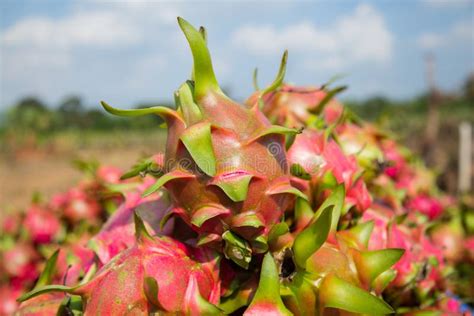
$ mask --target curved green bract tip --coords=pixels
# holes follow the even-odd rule
[[[143,283],[144,287],[144,293],[149,302],[150,302],[157,307],[161,308],[162,307],[158,300],[158,295],[159,287],[157,282],[155,278],[148,276],[146,276]]]
[[[373,220],[363,223],[359,224],[353,227],[349,230],[352,236],[356,239],[358,243],[366,248],[368,247],[368,243],[373,230],[374,226],[375,225]]]
[[[283,302],[280,295],[280,285],[278,272],[276,264],[270,252],[267,252],[264,257],[261,268],[259,284],[257,290],[251,303],[244,315],[256,315],[260,314],[264,311],[273,315],[292,315],[290,311],[288,311]]]
[[[236,202],[240,202],[244,201],[247,197],[249,185],[251,180],[253,176],[249,174],[245,174],[243,175],[226,178],[217,178],[214,182],[215,185],[221,188],[224,192],[232,201]]]
[[[195,275],[191,275],[186,289],[184,301],[184,308],[185,312],[184,315],[210,315],[208,316],[217,315],[224,315],[224,313],[216,306],[211,303],[201,296]]]
[[[37,296],[48,293],[53,292],[57,292],[74,293],[74,291],[78,288],[76,287],[72,287],[60,285],[45,285],[47,286],[40,287],[33,290],[27,293],[26,293],[17,299],[18,302],[23,302]]]
[[[336,308],[355,313],[375,315],[385,315],[395,313],[391,306],[381,299],[364,290],[333,275],[328,275],[323,281],[319,289],[320,301],[323,308],[326,307]]]
[[[221,92],[220,88],[216,79],[212,64],[211,57],[202,33],[197,30],[188,22],[178,16],[178,22],[188,42],[192,52],[194,64],[193,70],[195,85],[194,95],[197,100],[207,95],[209,91]]]
[[[369,287],[372,283],[378,276],[391,267],[401,258],[404,253],[405,249],[389,248],[387,249],[378,250],[372,251],[355,251],[354,256],[354,262],[357,268],[359,275],[364,282],[365,282]]]
[[[54,275],[56,269],[56,265],[59,253],[59,249],[57,249],[46,262],[46,263],[45,267],[40,275],[36,284],[34,288],[36,289],[44,286],[50,284]]]
[[[334,96],[346,90],[348,86],[339,86],[327,92],[326,96],[321,100],[317,106],[312,109],[308,110],[312,113],[315,114],[320,114],[324,108]]]
[[[204,206],[198,209],[194,214],[191,219],[191,223],[196,226],[200,227],[207,221],[218,216],[225,216],[230,214],[230,210],[224,207],[217,204],[213,205],[210,205]]]
[[[176,119],[182,121],[178,114],[173,110],[169,108],[161,106],[137,109],[128,109],[124,110],[115,108],[103,101],[101,101],[101,104],[106,111],[112,114],[119,116],[126,117],[130,117],[141,116],[151,114],[155,114],[160,116],[167,121],[171,119]]]
[[[253,84],[255,91],[259,91],[260,89],[258,83],[258,68],[255,68],[253,74]]]
[[[267,127],[256,132],[247,142],[247,144],[253,143],[266,136],[271,135],[277,134],[282,135],[293,135],[300,134],[302,130],[285,127],[277,125],[272,125],[268,127]]]
[[[275,241],[281,236],[289,232],[289,228],[288,224],[284,222],[282,222],[275,224],[270,230],[268,236],[268,243],[270,243]]]
[[[206,31],[205,27],[201,26],[200,25],[199,32],[206,43],[207,43],[207,29]]]
[[[139,214],[135,210],[134,215],[135,233],[137,241],[139,242],[143,241],[147,239],[149,240],[153,240],[153,238],[147,230],[143,221]]]
[[[323,203],[319,208],[315,215],[315,216],[319,216],[319,212],[323,210],[329,206],[334,206],[334,210],[332,218],[331,227],[331,231],[336,231],[339,220],[343,209],[345,197],[345,189],[344,184],[338,184],[333,188],[331,193],[327,199]]]
[[[293,249],[295,262],[300,269],[305,270],[307,260],[321,247],[328,237],[330,230],[334,207],[332,204],[323,209],[316,221],[309,226],[300,233],[299,233],[294,242]]]
[[[161,176],[154,184],[149,187],[142,193],[142,197],[146,197],[152,194],[157,191],[164,185],[169,182],[177,179],[192,178],[195,176],[178,170],[174,170]]]
[[[202,171],[209,176],[214,176],[216,173],[216,168],[217,160],[215,156],[212,141],[211,128],[211,124],[207,122],[203,122],[192,125],[181,134],[180,139],[195,162]]]
[[[288,51],[286,49],[283,55],[278,73],[276,77],[272,83],[260,93],[260,100],[265,94],[273,91],[279,88],[283,82],[285,75],[286,71],[286,67],[288,55]],[[255,76],[256,78],[256,74],[255,72]]]
[[[180,87],[175,93],[175,102],[177,106],[178,110],[182,115],[184,120],[188,126],[194,124],[198,122],[203,118],[202,113],[198,105],[194,102],[193,95],[193,90],[194,90],[192,82],[188,81],[183,84]]]
[[[224,254],[226,258],[231,259],[235,263],[244,269],[248,269],[250,262],[252,258],[252,250],[249,245],[248,242],[236,234],[230,231],[227,231],[222,234],[222,238],[225,242],[224,249]]]

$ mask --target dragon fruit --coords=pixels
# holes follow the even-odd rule
[[[322,114],[326,122],[330,124],[335,123],[341,117],[343,108],[341,104],[333,98],[334,95],[345,90],[345,87],[339,87],[328,91],[325,86],[319,87],[299,87],[286,84],[282,84],[272,91],[258,91],[246,100],[246,104],[254,105],[260,97],[263,103],[262,110],[269,119],[276,124],[297,128],[301,127],[305,127],[317,121],[318,114]]]
[[[10,285],[4,285],[0,287],[0,315],[13,315],[14,313],[17,309],[19,304],[16,300],[21,294],[22,293],[22,289],[20,288],[16,289]]]
[[[26,230],[30,236],[33,242],[40,244],[48,243],[52,241],[57,237],[60,232],[61,226],[59,219],[55,216],[51,210],[42,207],[38,205],[32,205],[26,214],[23,224]]]
[[[210,57],[203,35],[183,19],[179,19],[179,24],[190,45],[194,60],[193,76],[195,80],[184,83],[174,95],[178,106],[177,111],[162,107],[133,110],[118,110],[103,102],[104,109],[114,114],[126,116],[133,116],[153,113],[162,116],[168,124],[168,136],[161,177],[144,194],[149,195],[163,186],[169,191],[175,205],[173,213],[179,216],[199,234],[199,245],[212,245],[223,250],[226,255],[244,268],[248,267],[252,254],[267,251],[266,240],[270,227],[280,221],[284,212],[291,204],[295,196],[304,196],[301,192],[291,186],[285,151],[285,134],[296,134],[295,130],[271,124],[259,109],[257,103],[250,109],[229,99],[220,89],[214,74]]]
[[[294,172],[301,177],[306,178],[312,178],[309,184],[310,192],[303,190],[308,196],[313,197],[318,189],[325,186],[324,180],[329,176],[334,177],[337,183],[344,183],[347,192],[346,199],[346,208],[353,206],[361,213],[371,205],[371,198],[363,180],[360,178],[361,170],[353,156],[347,157],[334,140],[328,139],[324,133],[308,129],[301,134],[296,136],[295,140],[288,152],[288,160]],[[308,184],[302,186],[307,188]],[[298,180],[299,184],[302,181]]]
[[[170,235],[173,228],[173,222],[169,221],[161,228],[160,223],[163,218],[173,207],[169,200],[162,192],[163,196],[158,195],[141,198],[140,194],[143,190],[138,189],[128,193],[125,203],[115,212],[103,226],[100,232],[89,241],[89,247],[94,250],[101,262],[104,264],[108,263],[114,256],[126,249],[134,245],[135,241],[134,214],[138,213],[147,225],[147,228],[154,234]]]
[[[218,279],[219,269],[219,257],[208,250],[192,248],[168,237],[153,237],[148,233],[142,220],[136,214],[135,219],[137,243],[117,256],[100,270],[89,282],[72,287],[53,285],[38,287],[21,297],[19,301],[25,301],[36,296],[53,292],[64,292],[82,296],[85,314],[121,315],[128,313],[146,313],[163,311],[168,312],[183,312],[195,315],[208,311],[218,310],[213,304],[219,303],[220,283]]]
[[[1,268],[11,279],[12,284],[19,286],[33,282],[37,277],[39,273],[35,263],[39,259],[39,255],[32,245],[25,243],[18,243],[10,248],[3,251],[1,258],[2,259]]]
[[[443,257],[452,263],[456,263],[462,261],[464,254],[464,244],[463,246],[464,237],[461,224],[458,220],[453,220],[449,223],[440,224],[434,227],[430,232],[430,236],[433,243],[437,245],[441,248],[443,253]]]

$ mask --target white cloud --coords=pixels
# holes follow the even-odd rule
[[[35,16],[24,18],[1,32],[0,45],[5,59],[16,60],[16,64],[21,64],[41,66],[66,67],[74,57],[75,50],[79,49],[116,48],[132,47],[146,40],[153,29],[153,36],[157,36],[156,24],[167,25],[173,21],[178,13],[178,8],[174,6],[157,4],[152,2],[136,1],[107,2],[102,0],[91,0],[68,15],[60,17],[47,17]]]
[[[444,32],[439,33],[435,33],[431,32],[422,34],[419,36],[417,41],[420,48],[427,50],[431,50],[451,45],[464,41],[474,43],[474,17],[470,18],[472,19],[459,21],[453,25]]]
[[[385,23],[383,16],[371,6],[366,4],[361,4],[350,14],[337,19],[334,24],[328,27],[320,28],[308,21],[301,22],[278,29],[270,25],[250,25],[242,26],[233,33],[232,40],[234,45],[257,55],[270,55],[281,54],[284,49],[289,49],[290,53],[294,52],[309,55],[314,59],[315,54],[323,60],[327,60],[330,67],[340,67],[348,63],[371,62],[378,62],[383,63],[390,60],[392,52],[392,35]]]
[[[83,67],[87,65],[100,66],[93,56],[110,53],[111,58],[122,52],[127,53],[137,47],[146,45],[146,49],[156,51],[148,39],[166,41],[167,37],[163,36],[163,29],[175,24],[175,19],[181,9],[179,5],[158,3],[150,1],[122,1],[114,2],[99,0],[92,0],[77,3],[68,14],[57,16],[28,16],[1,30],[0,37],[0,50],[1,54],[0,67],[1,75],[0,90],[0,107],[12,100],[6,100],[5,95],[19,95],[30,92],[39,93],[43,97],[52,99],[58,95],[58,83],[77,84],[81,79],[71,79],[76,72],[79,77],[85,73],[97,75],[91,67]],[[147,71],[159,72],[167,62],[164,56],[151,57],[145,52],[135,52],[138,61],[134,67],[128,68],[129,74],[125,80],[140,82],[148,77]],[[104,69],[111,70],[111,62],[104,61]],[[85,55],[88,60],[82,61]],[[7,88],[9,93],[3,93]]]
[[[73,15],[59,19],[36,17],[28,18],[20,21],[16,24],[6,30],[3,34],[2,45],[11,46],[50,47],[63,49],[72,48],[78,46],[108,46],[125,45],[136,42],[141,39],[136,27],[127,21],[122,20],[120,16],[111,12],[98,11],[96,12],[79,12]]]

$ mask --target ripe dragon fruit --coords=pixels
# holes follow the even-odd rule
[[[371,198],[363,180],[360,178],[361,170],[353,156],[347,157],[334,140],[330,139],[323,133],[308,129],[301,134],[297,135],[295,140],[288,152],[288,160],[293,172],[302,177],[310,180],[309,187],[310,192],[304,191],[308,196],[312,197],[325,186],[324,181],[330,177],[334,177],[337,183],[344,183],[346,190],[346,211],[353,206],[361,213],[371,205]],[[299,184],[302,181],[298,180]]]
[[[48,243],[54,240],[58,235],[60,233],[61,225],[58,218],[54,215],[52,211],[46,208],[44,208],[38,205],[32,205],[26,214],[23,224],[26,230],[30,236],[33,242],[40,244]]]
[[[135,219],[137,243],[117,256],[106,265],[88,282],[72,287],[57,285],[40,286],[18,299],[22,301],[52,292],[64,292],[82,296],[85,314],[116,315],[121,315],[130,313],[139,314],[164,311],[174,313],[182,312],[192,315],[197,315],[218,310],[213,304],[218,303],[220,294],[219,269],[219,257],[207,249],[199,249],[190,247],[168,237],[153,237],[148,233],[142,220],[135,214]]]
[[[322,115],[329,124],[335,123],[341,117],[343,108],[341,104],[332,97],[346,88],[342,86],[328,91],[325,84],[321,87],[299,87],[286,84],[282,84],[273,91],[263,91],[258,91],[246,100],[246,104],[254,105],[261,96],[262,104],[262,110],[269,119],[276,124],[297,128],[301,127],[305,127],[314,123],[318,120],[318,115]]]
[[[173,207],[169,200],[162,191],[162,196],[157,195],[141,198],[140,193],[144,191],[138,187],[138,190],[129,191],[124,202],[103,226],[100,232],[89,241],[89,247],[94,250],[100,261],[104,264],[108,263],[114,256],[126,249],[134,245],[135,241],[134,214],[137,212],[147,225],[147,229],[154,234],[171,235],[173,227],[173,222],[169,221],[161,228],[160,223],[163,218]]]
[[[163,186],[168,190],[176,207],[173,212],[200,234],[199,245],[214,245],[218,248],[223,248],[224,253],[242,267],[248,267],[252,254],[267,251],[266,238],[271,227],[279,221],[295,196],[304,196],[301,192],[291,186],[285,152],[284,134],[296,134],[295,130],[271,124],[259,109],[257,104],[250,109],[229,99],[220,89],[214,74],[210,56],[203,35],[183,19],[179,19],[179,24],[190,45],[194,60],[193,76],[195,80],[184,83],[174,95],[178,106],[177,111],[162,107],[133,110],[118,110],[102,102],[103,107],[111,113],[126,116],[133,116],[153,113],[162,116],[168,124],[168,135],[162,175],[152,187],[144,194],[149,195]]]

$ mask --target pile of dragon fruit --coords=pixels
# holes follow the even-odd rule
[[[175,93],[176,109],[162,107],[122,110],[101,102],[106,111],[121,116],[160,115],[167,125],[168,133],[165,152],[140,161],[125,173],[112,167],[96,167],[80,185],[54,197],[48,202],[35,201],[23,215],[7,217],[3,223],[0,250],[0,314],[11,315],[169,315],[352,315],[356,314],[453,315],[471,315],[474,292],[474,229],[466,218],[471,210],[460,211],[459,202],[437,190],[434,174],[389,134],[363,121],[333,98],[343,87],[331,88],[332,82],[319,87],[297,87],[283,83],[287,58],[285,51],[276,80],[261,90],[255,80],[256,92],[240,105],[223,93],[216,80],[203,28],[197,29],[179,17],[179,24],[190,46],[194,62],[191,79],[184,82]]]

